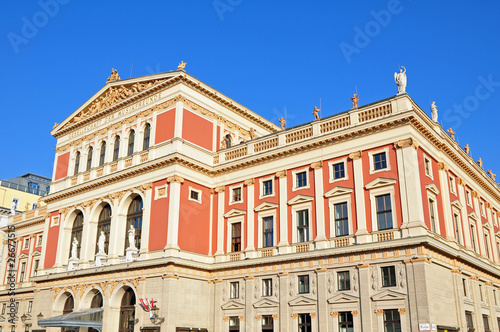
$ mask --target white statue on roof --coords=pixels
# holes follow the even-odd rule
[[[435,106],[435,102],[434,100],[431,104],[431,117],[434,122],[438,122],[438,112],[436,104]]]
[[[407,82],[406,72],[406,68],[403,66],[401,66],[401,68],[399,71],[399,73],[394,73],[394,78],[396,83],[398,87],[398,94],[400,94],[405,93]]]

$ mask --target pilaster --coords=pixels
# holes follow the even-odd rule
[[[326,248],[327,244],[326,242],[325,229],[324,205],[324,201],[323,194],[324,192],[323,187],[323,171],[322,167],[323,163],[322,161],[318,161],[311,164],[311,166],[314,170],[314,177],[315,197],[316,226],[317,234],[315,239],[317,248]]]
[[[169,196],[169,206],[171,207],[168,211],[168,220],[167,243],[164,251],[170,250],[174,250],[174,252],[179,251],[178,241],[179,219],[179,211],[178,207],[180,206],[180,196],[181,184],[185,181],[182,177],[175,175],[167,178],[167,183],[168,181],[170,189]]]

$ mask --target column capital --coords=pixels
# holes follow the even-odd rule
[[[349,154],[349,158],[353,160],[356,160],[361,158],[362,156],[362,152],[361,150],[359,151],[353,152]]]
[[[309,314],[312,319],[315,319],[317,314],[314,312]]]
[[[446,172],[450,169],[449,168],[444,162],[438,162],[437,165],[439,170],[441,170]]]
[[[382,309],[379,309],[375,310],[376,315],[378,316],[382,316],[383,314],[383,310]]]
[[[339,314],[338,312],[330,312],[330,314],[333,318],[337,318]]]
[[[322,161],[319,161],[311,163],[310,167],[315,170],[317,169],[321,169],[323,164]]]
[[[262,320],[262,315],[257,315],[255,316],[256,320],[260,320],[258,321]]]
[[[416,151],[419,147],[419,146],[418,142],[415,139],[411,138],[409,138],[407,139],[401,140],[397,142],[394,143],[394,147],[397,149],[401,148],[412,147],[416,149]]]
[[[351,313],[353,317],[357,317],[358,315],[358,311],[351,311]]]
[[[400,314],[401,315],[405,315],[406,311],[406,308],[399,308],[398,311]]]
[[[175,182],[173,183],[182,183],[184,182],[184,178],[181,177],[177,175],[172,175],[174,176],[171,176],[167,178],[167,182],[171,183]]]
[[[286,172],[287,174],[286,170],[284,170],[276,172],[275,176],[279,178],[283,178],[286,177]]]
[[[219,186],[215,188],[215,192],[220,193],[224,192],[225,190],[225,186]]]
[[[298,319],[298,314],[297,313],[293,313],[292,315],[291,313],[291,318],[294,319]]]
[[[248,179],[244,181],[244,185],[249,186],[254,184],[254,179],[252,178],[250,179]]]

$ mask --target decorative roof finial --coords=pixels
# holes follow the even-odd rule
[[[107,83],[114,81],[120,80],[120,77],[116,69],[112,68],[111,74],[109,78],[108,76]]]
[[[184,70],[187,63],[183,61],[180,61],[182,62],[178,65],[177,69],[180,70]]]

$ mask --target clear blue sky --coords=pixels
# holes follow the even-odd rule
[[[428,114],[431,100],[435,100],[444,129],[452,126],[461,145],[469,143],[474,159],[482,157],[485,169],[500,175],[499,121],[500,91],[500,19],[500,2],[496,1],[293,1],[220,0],[180,1],[103,1],[44,0],[38,1],[0,1],[0,36],[1,72],[0,105],[2,118],[0,178],[9,178],[28,172],[51,176],[56,140],[49,135],[54,122],[61,122],[105,84],[112,68],[116,68],[122,78],[126,78],[174,70],[182,59],[187,62],[186,71],[254,111],[276,123],[279,116],[288,117],[288,127],[312,120],[312,109],[321,99],[322,117],[350,109],[350,98],[357,87],[361,105],[395,95],[398,91],[392,76],[401,64],[407,68],[408,82],[407,92]]]

